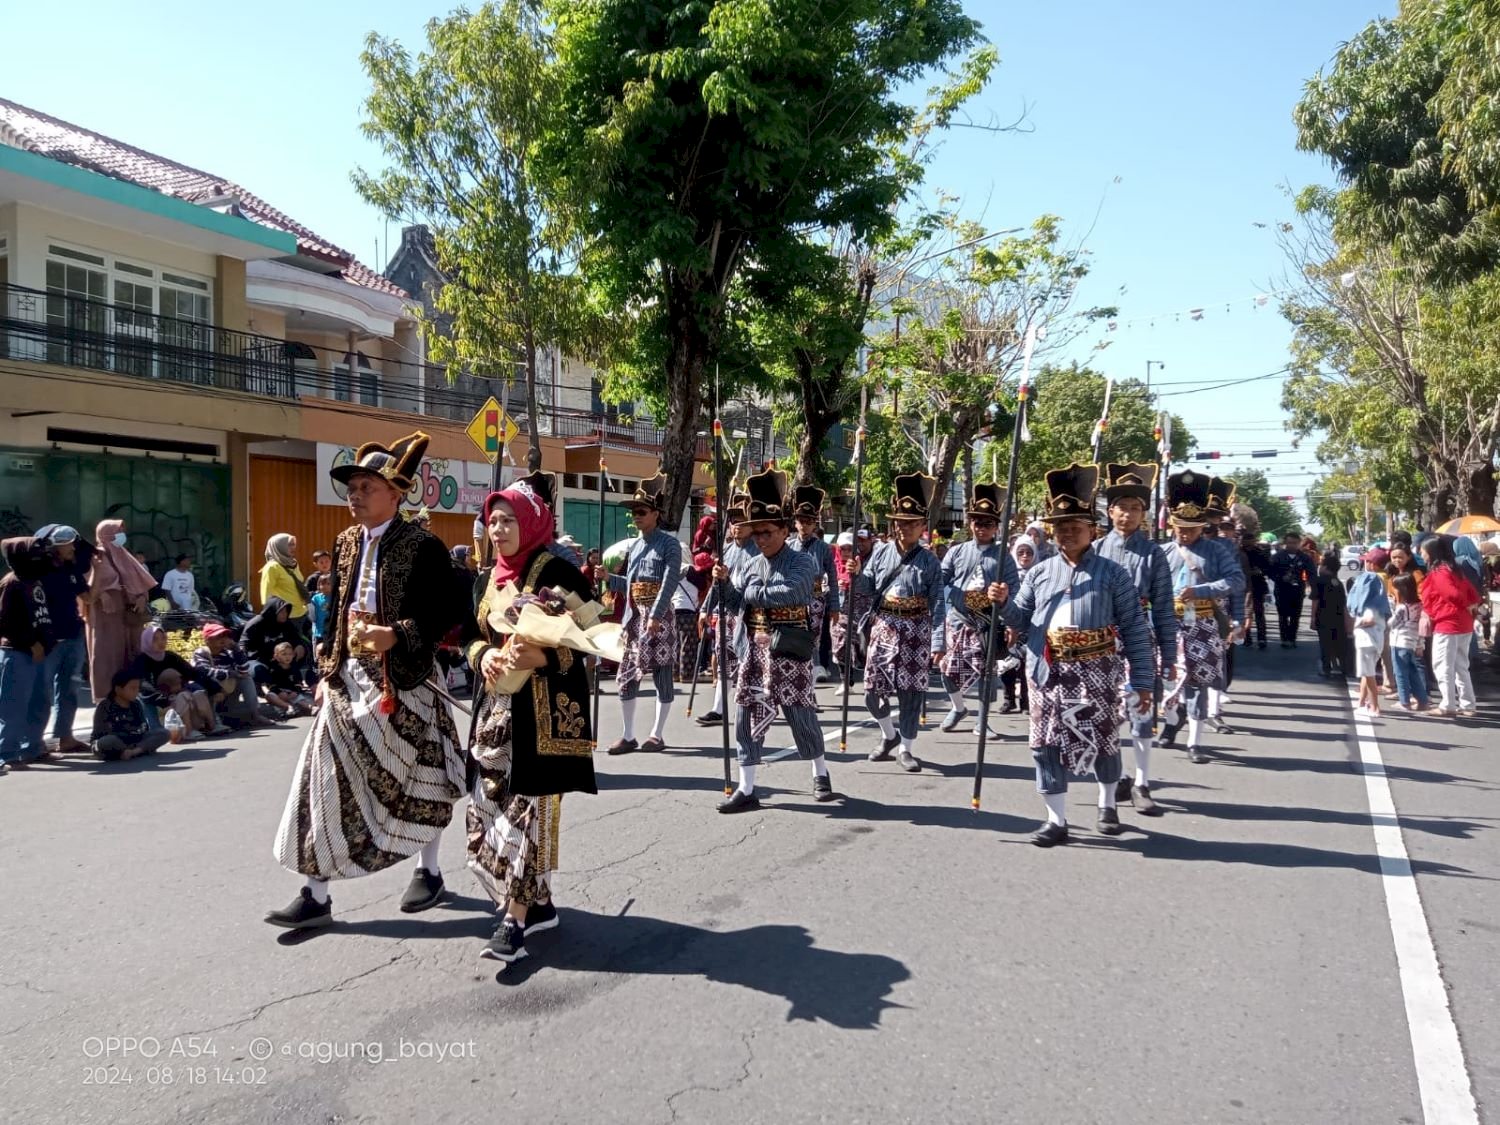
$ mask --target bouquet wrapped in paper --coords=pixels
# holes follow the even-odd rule
[[[595,601],[584,601],[578,594],[555,587],[540,590],[533,594],[521,594],[514,584],[508,584],[500,590],[487,622],[493,636],[516,636],[529,644],[547,648],[565,648],[615,662],[623,659],[623,628],[619,623],[601,621],[602,607]],[[531,669],[517,669],[488,685],[488,691],[499,694],[513,694],[523,686],[531,674]]]

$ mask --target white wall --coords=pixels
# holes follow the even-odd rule
[[[3,210],[13,211],[10,279],[13,284],[39,289],[45,289],[45,263],[49,244],[58,243],[120,257],[125,260],[197,276],[212,283],[216,276],[217,264],[215,255],[141,236],[129,230],[107,227],[26,204],[14,204]]]

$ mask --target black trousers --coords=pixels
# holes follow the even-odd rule
[[[1265,599],[1267,592],[1267,583],[1263,580],[1251,582],[1251,610],[1254,624],[1255,640],[1264,645],[1267,639],[1267,630],[1265,608]],[[1251,639],[1250,630],[1247,624],[1245,642],[1248,646]]]
[[[1300,625],[1304,600],[1304,591],[1300,588],[1277,586],[1275,593],[1281,639],[1284,642],[1295,642]]]
[[[1352,642],[1341,625],[1317,625],[1320,653],[1320,663],[1322,671],[1331,672],[1336,669],[1346,675],[1352,674],[1353,668]]]

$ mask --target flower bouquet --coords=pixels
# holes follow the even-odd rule
[[[623,656],[623,627],[617,623],[599,621],[604,611],[597,601],[581,599],[578,594],[558,588],[544,588],[533,594],[521,594],[513,584],[507,584],[498,594],[495,606],[487,618],[492,635],[517,637],[529,644],[545,648],[564,648],[617,663]],[[531,673],[531,669],[519,669],[508,673],[487,687],[494,694],[513,694],[525,684]]]

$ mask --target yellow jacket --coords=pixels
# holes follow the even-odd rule
[[[291,607],[289,616],[295,620],[305,616],[308,609],[304,578],[299,569],[290,571],[278,562],[268,562],[263,565],[260,575],[260,603],[263,608],[268,599],[273,596],[282,598]]]

